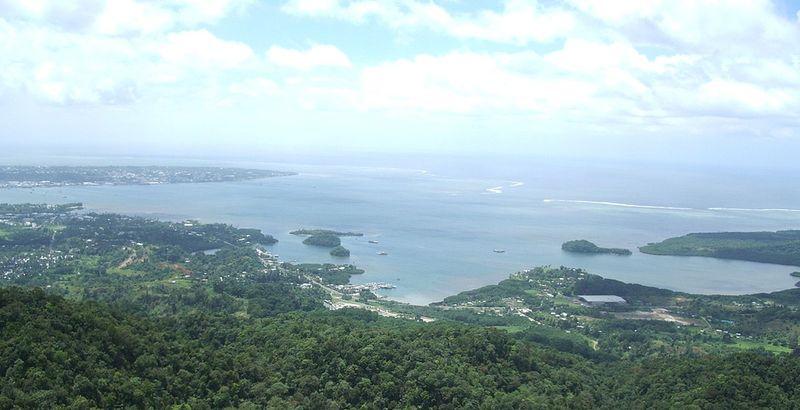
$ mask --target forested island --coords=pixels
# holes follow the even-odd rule
[[[350,257],[350,250],[341,245],[341,237],[358,237],[363,236],[363,233],[353,232],[346,232],[324,229],[300,229],[290,232],[290,234],[300,236],[309,236],[302,242],[307,245],[330,248],[332,248],[329,253],[332,257],[345,258]]]
[[[338,257],[349,257],[350,255],[350,251],[346,248],[340,245],[335,247],[329,252],[331,256]]]
[[[697,256],[742,260],[766,263],[800,266],[800,230],[787,230],[774,232],[731,232],[709,233],[692,233],[684,236],[667,239],[658,243],[651,243],[640,248],[640,252],[656,255]]]
[[[169,408],[187,405],[193,409],[232,408],[792,408],[800,405],[800,359],[795,354],[800,333],[800,289],[746,296],[708,296],[687,294],[611,280],[569,267],[541,267],[515,273],[501,283],[457,294],[429,307],[409,305],[375,297],[369,290],[382,284],[349,285],[350,275],[369,274],[352,265],[285,263],[269,253],[270,236],[255,230],[193,221],[169,222],[111,214],[75,213],[80,204],[54,205],[0,205],[0,324],[0,408],[111,407]],[[616,295],[627,302],[619,305],[593,305],[581,301],[581,295]]]
[[[303,244],[313,246],[334,248],[341,245],[341,239],[337,236],[331,234],[325,233],[313,235],[303,240]]]
[[[294,175],[296,173],[254,169],[211,167],[136,166],[0,166],[0,188],[18,188],[51,187],[85,185],[151,185],[181,183],[225,182]]]
[[[587,240],[572,240],[562,244],[562,250],[573,253],[594,254],[612,254],[624,256],[627,256],[632,254],[631,250],[619,248],[606,248],[600,247],[593,243]]]

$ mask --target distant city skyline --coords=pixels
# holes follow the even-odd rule
[[[13,154],[103,154],[231,156],[290,153],[444,153],[458,155],[503,154],[600,158],[631,158],[715,163],[796,164],[800,145],[800,1],[735,0],[659,1],[508,0],[504,1],[348,0],[107,0],[0,0],[0,142]]]

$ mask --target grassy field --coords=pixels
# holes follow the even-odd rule
[[[738,341],[732,346],[744,350],[763,349],[770,352],[775,353],[789,353],[793,350],[787,347],[770,344],[761,342],[745,341]]]
[[[529,326],[513,325],[510,325],[506,326],[499,326],[493,327],[500,330],[503,330],[509,333],[517,333],[521,332],[527,328]]]
[[[148,272],[125,268],[108,268],[106,273],[113,275],[117,275],[129,277],[137,277],[144,276],[148,275]]]

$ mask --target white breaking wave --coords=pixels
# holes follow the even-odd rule
[[[516,181],[512,181],[512,184],[511,182],[510,187],[518,187],[524,185],[524,182]]]
[[[715,211],[732,211],[755,212],[800,212],[800,209],[778,208],[736,208],[716,207],[708,208],[708,210]]]
[[[610,206],[633,208],[652,209],[672,210],[723,211],[748,212],[800,212],[800,209],[782,208],[741,208],[723,207],[695,208],[664,206],[645,205],[621,203],[605,201],[574,200],[558,199],[545,199],[542,201],[547,203],[556,202],[567,203],[588,204]]]
[[[610,206],[632,208],[651,209],[674,210],[692,210],[692,208],[680,207],[647,205],[631,204],[602,201],[576,200],[552,199],[545,199],[542,201],[548,203],[553,202],[587,204]]]
[[[503,193],[502,188],[503,190],[503,186],[497,186],[499,187],[488,188],[487,187],[486,192],[497,194],[501,194]]]

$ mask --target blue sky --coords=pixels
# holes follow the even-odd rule
[[[279,152],[408,152],[484,154],[489,153],[724,162],[793,163],[800,152],[800,5],[797,1],[737,0],[680,0],[636,2],[617,0],[517,0],[495,1],[435,0],[0,0],[0,141],[11,150],[51,153],[155,153],[249,155]]]

